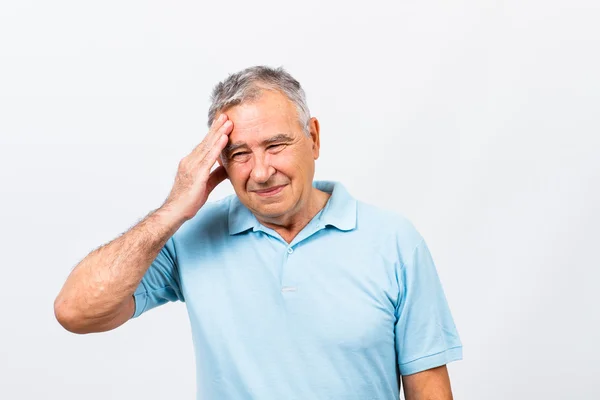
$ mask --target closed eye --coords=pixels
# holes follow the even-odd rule
[[[278,143],[280,144],[275,144],[267,146],[267,150],[278,151],[282,150],[288,144],[284,143]],[[240,151],[240,152],[231,153],[230,158],[234,159],[246,156],[250,154],[250,152],[244,151]]]
[[[233,158],[241,156],[246,155],[249,153],[247,152],[238,152],[231,155],[232,159]]]

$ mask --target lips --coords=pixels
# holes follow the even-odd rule
[[[281,185],[277,186],[274,186],[270,188],[253,191],[257,194],[261,196],[266,196],[273,195],[278,193],[283,189],[285,185]]]

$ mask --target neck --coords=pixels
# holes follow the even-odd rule
[[[265,220],[259,219],[260,223],[276,231],[287,243],[291,243],[298,234],[314,217],[318,212],[324,208],[330,196],[329,193],[318,190],[313,187],[308,199],[300,207],[300,209],[291,215],[285,215],[280,218],[271,220]]]

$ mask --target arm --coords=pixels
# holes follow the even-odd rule
[[[227,143],[229,134],[233,128],[233,123],[223,114],[214,121],[207,136],[192,152],[180,161],[175,183],[168,198],[161,208],[152,213],[122,236],[95,250],[79,263],[69,276],[54,303],[54,310],[56,318],[65,329],[75,333],[101,332],[113,329],[128,321],[134,315],[135,303],[133,295],[148,269],[171,236],[189,219],[193,218],[206,201],[213,189],[227,177],[226,170],[221,166],[210,172],[219,155]]]
[[[402,376],[402,381],[404,388],[404,395],[406,400],[453,400],[448,372],[446,365],[430,369],[410,375]]]
[[[406,400],[452,400],[452,394],[446,365],[451,362],[462,359],[462,344],[452,317],[433,259],[423,238],[417,235],[420,240],[418,245],[411,252],[411,257],[405,261],[404,266],[398,273],[400,290],[396,317],[395,336],[399,370],[403,381]]]
[[[161,208],[152,213],[122,236],[95,250],[82,260],[70,274],[54,303],[55,316],[60,324],[66,329],[74,333],[86,333],[107,331],[116,328],[130,319],[134,312],[135,305],[133,294],[151,264],[167,241],[186,220],[165,209]]]

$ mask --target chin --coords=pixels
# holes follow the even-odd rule
[[[273,204],[274,205],[258,205],[255,209],[257,213],[261,216],[269,218],[275,218],[279,217],[284,214],[288,211],[286,207],[282,207],[281,205],[277,205]]]
[[[287,198],[288,199],[282,199],[279,201],[267,203],[257,201],[252,204],[254,212],[260,216],[267,218],[278,218],[289,213],[293,208],[293,203],[291,199]]]

